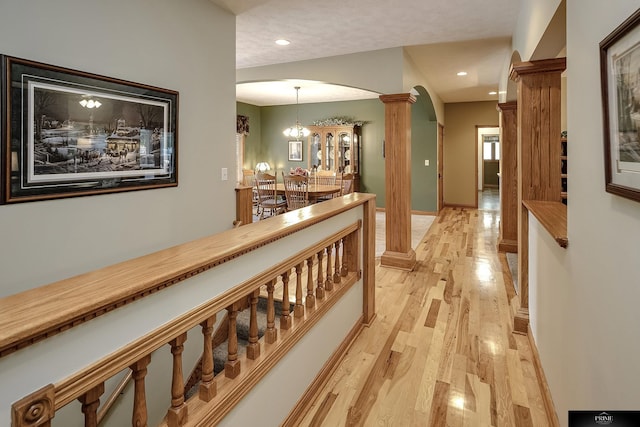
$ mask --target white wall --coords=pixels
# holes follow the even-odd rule
[[[444,125],[445,123],[444,104],[427,79],[418,69],[411,57],[403,50],[403,58],[404,62],[403,69],[403,88],[402,92],[409,93],[413,87],[422,86],[427,90],[435,111],[437,122]]]
[[[242,69],[237,70],[237,83],[244,82],[289,79],[308,79],[349,86],[368,90],[382,94],[401,93],[403,89],[403,48],[391,48],[380,50],[316,59]]]
[[[531,60],[538,43],[541,39],[559,5],[562,0],[522,0],[518,19],[513,36],[513,42],[514,50],[518,50],[522,61],[526,61]]]
[[[179,91],[179,187],[0,206],[0,296],[31,288],[229,228],[235,216],[233,181],[220,182],[220,167],[229,167],[229,176],[235,176],[234,155],[235,119],[235,17],[206,0],[171,1],[111,0],[107,2],[76,0],[2,0],[0,7],[0,53]]]
[[[536,222],[532,220],[530,242],[530,307],[531,325],[561,424],[567,425],[567,411],[572,409],[607,410],[638,408],[640,366],[636,361],[640,351],[640,313],[636,304],[640,299],[638,250],[640,238],[640,204],[605,192],[604,183],[603,136],[598,43],[638,8],[638,0],[618,0],[614,2],[603,2],[599,0],[567,0],[567,113],[569,182],[568,229],[569,247],[565,250],[558,249]]]

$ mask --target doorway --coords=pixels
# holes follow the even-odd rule
[[[487,189],[499,189],[500,152],[499,127],[493,126],[477,126],[477,177],[476,177],[477,191],[481,192]]]

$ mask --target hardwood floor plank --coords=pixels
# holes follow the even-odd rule
[[[334,374],[319,392],[310,410],[300,422],[300,426],[445,426],[458,427],[547,426],[547,418],[527,338],[512,332],[513,301],[518,299],[509,276],[504,270],[507,266],[495,250],[499,217],[498,212],[461,208],[445,208],[433,223],[429,231],[416,250],[417,268],[412,272],[384,268],[376,261],[376,293],[377,319],[356,340]]]
[[[440,307],[441,300],[437,299],[433,299],[426,319],[424,325],[424,326],[432,328],[435,327],[436,322],[438,314]]]
[[[436,381],[434,388],[434,396],[432,402],[430,413],[431,414],[429,424],[430,427],[436,427],[447,426],[447,413],[449,394],[449,384],[441,381]]]
[[[333,393],[328,393],[312,419],[310,425],[312,427],[319,427],[323,425],[324,420],[326,416],[333,404],[337,400],[338,395]]]
[[[514,409],[515,425],[517,427],[533,427],[534,425],[532,421],[530,413],[529,408],[518,405],[514,405]]]

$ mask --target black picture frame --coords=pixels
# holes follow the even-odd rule
[[[5,55],[1,55],[2,82],[1,93],[2,112],[1,175],[0,204],[4,204],[178,186],[177,160],[178,150],[178,92]]]
[[[640,9],[639,9],[620,25],[600,43],[600,62],[603,117],[605,172],[605,188],[607,192],[640,202]]]

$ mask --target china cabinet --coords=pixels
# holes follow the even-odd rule
[[[331,171],[337,173],[350,173],[354,175],[354,181],[355,191],[359,191],[359,185],[361,138],[361,126],[357,125],[342,126],[309,126],[310,134],[308,138],[308,169],[315,170]]]

